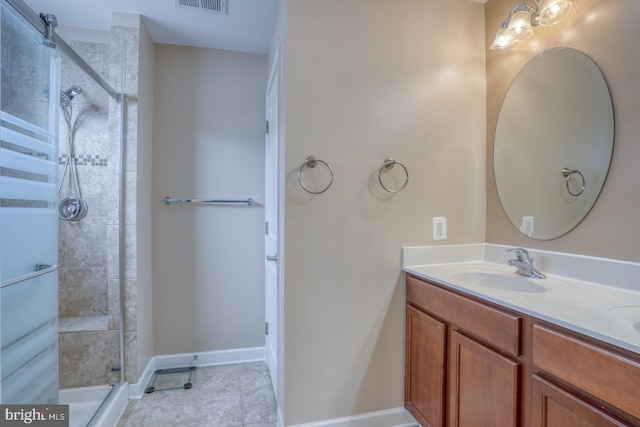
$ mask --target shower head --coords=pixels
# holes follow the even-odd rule
[[[65,119],[69,122],[70,118],[70,114],[71,102],[74,97],[82,92],[81,86],[76,85],[72,85],[66,90],[60,90],[60,103],[61,107],[65,110]],[[68,119],[66,116],[69,115]]]
[[[71,121],[72,107],[71,102],[74,97],[82,92],[81,86],[76,85],[72,85],[66,90],[60,90],[60,106],[63,111],[64,117],[67,124],[69,127]]]
[[[60,91],[70,100],[71,100],[77,95],[81,93],[82,93],[82,89],[80,86],[76,85],[72,85],[66,90],[64,91]]]

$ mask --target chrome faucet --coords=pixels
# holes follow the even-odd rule
[[[508,260],[508,265],[516,267],[516,274],[527,277],[531,277],[539,279],[544,279],[547,277],[545,275],[533,266],[533,260],[530,256],[527,250],[520,248],[513,248],[506,251],[511,252],[515,252],[516,259],[512,259]]]

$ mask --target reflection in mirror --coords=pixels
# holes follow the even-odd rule
[[[540,54],[529,61],[515,78],[505,97],[497,123],[494,147],[494,170],[498,193],[504,209],[511,221],[521,232],[534,239],[547,240],[562,236],[578,225],[594,204],[605,181],[612,155],[614,132],[614,122],[611,98],[605,79],[597,66],[587,55],[569,48],[554,48]]]

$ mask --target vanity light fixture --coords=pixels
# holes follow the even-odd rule
[[[524,41],[533,35],[533,28],[538,26],[547,27],[554,25],[559,22],[568,15],[572,8],[572,0],[532,0],[533,6],[526,1],[528,0],[522,0],[522,2],[511,10],[508,16],[503,22],[497,32],[496,37],[490,49],[497,50],[511,49],[515,48],[515,42]]]

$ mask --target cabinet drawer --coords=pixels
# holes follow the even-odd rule
[[[568,335],[549,329],[542,325],[535,325],[533,332],[533,362],[535,367],[548,373],[630,414],[635,417],[640,418],[640,364],[636,361],[632,360]]]
[[[521,316],[511,314],[472,300],[451,292],[412,276],[407,275],[407,299],[410,303],[444,319],[507,352],[514,355],[520,355]]]

